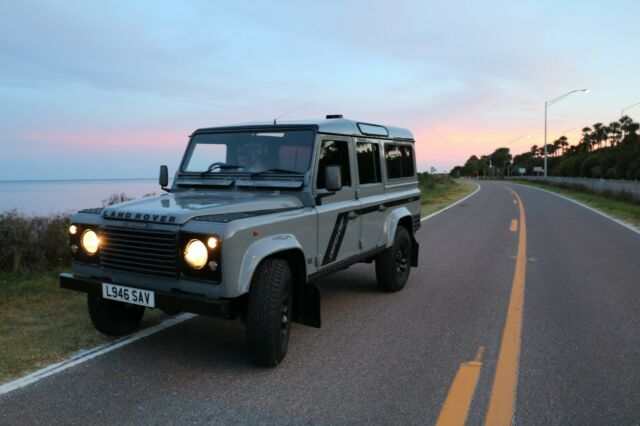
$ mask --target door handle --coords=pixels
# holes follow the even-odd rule
[[[388,208],[383,204],[381,204],[378,209],[380,212],[381,210],[381,212],[386,210]]]
[[[352,220],[357,218],[358,216],[358,214],[354,211],[352,211],[348,213],[348,219]]]

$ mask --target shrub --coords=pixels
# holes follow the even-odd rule
[[[70,260],[68,245],[68,235],[69,217],[65,215],[58,215],[47,217],[27,217],[14,211],[0,213],[0,270],[6,272],[13,273],[54,268],[61,265],[67,265]]]
[[[430,190],[435,189],[437,182],[437,177],[433,174],[428,173],[418,173],[418,178],[419,186],[422,191],[426,191]]]
[[[68,238],[69,215],[60,214],[46,217],[40,216],[26,216],[14,210],[6,212],[0,212],[0,271],[14,274],[29,271],[40,271],[70,265],[70,256]],[[111,205],[135,199],[123,193],[115,193],[103,201],[103,205]]]

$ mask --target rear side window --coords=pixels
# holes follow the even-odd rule
[[[325,173],[325,168],[328,166],[340,166],[341,170],[342,186],[351,186],[351,180],[349,156],[348,146],[347,142],[341,141],[323,141],[319,157],[319,166],[317,182],[317,188],[321,189],[326,188]]]
[[[413,152],[413,147],[409,145],[389,144],[385,144],[385,155],[388,177],[391,179],[410,177],[415,176]]]
[[[358,142],[356,145],[357,154],[358,170],[360,184],[368,184],[381,182],[381,173],[379,149],[379,145],[375,143],[366,143]]]

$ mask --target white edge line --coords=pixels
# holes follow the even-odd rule
[[[516,182],[512,182],[512,183],[523,187],[532,188],[551,194],[564,199],[611,220],[612,221],[620,225],[625,227],[634,232],[640,234],[640,229],[629,223],[625,221],[615,218],[604,212],[598,209],[589,206],[583,203],[571,198],[555,192],[545,189],[530,185],[522,184]]]
[[[124,346],[190,319],[198,315],[189,313],[185,313],[174,317],[167,319],[159,324],[142,330],[132,335],[124,337],[103,345],[79,353],[64,361],[50,365],[13,381],[0,385],[0,396],[17,389],[21,388],[57,373]]]
[[[435,216],[449,209],[462,202],[476,194],[481,188],[480,184],[476,182],[468,182],[477,186],[476,190],[470,194],[459,200],[437,211],[426,216],[421,218],[421,222],[422,222]]]

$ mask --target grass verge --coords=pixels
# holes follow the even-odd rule
[[[6,382],[43,367],[66,359],[75,353],[106,343],[115,339],[101,334],[94,329],[89,319],[86,304],[86,295],[58,288],[58,271],[47,272],[12,274],[0,273],[0,360],[0,383]],[[159,310],[147,310],[141,327],[147,327],[160,322],[167,317]]]
[[[516,183],[540,188],[563,195],[606,213],[611,216],[629,223],[640,228],[640,205],[617,200],[600,195],[576,191],[547,184],[517,180]]]
[[[442,209],[473,192],[477,188],[474,184],[467,182],[450,180],[452,181],[436,184],[435,188],[427,190],[423,190],[421,199],[422,207],[422,216],[426,216]]]

